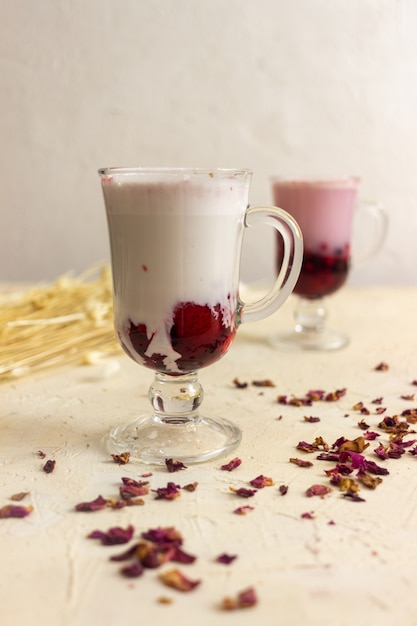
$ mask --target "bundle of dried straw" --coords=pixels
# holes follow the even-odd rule
[[[78,277],[74,277],[68,274],[60,277],[52,284],[35,287],[16,295],[9,295],[0,302],[0,382],[14,377],[21,376],[61,365],[70,365],[95,362],[100,358],[118,354],[121,350],[115,336],[113,325],[112,291],[110,269],[105,265],[99,268],[92,268]]]

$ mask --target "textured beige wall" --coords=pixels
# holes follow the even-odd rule
[[[354,173],[363,177],[363,196],[382,200],[390,216],[389,236],[381,254],[351,273],[355,283],[415,283],[417,262],[417,3],[410,0],[117,0],[0,0],[0,280],[48,279],[70,269],[81,270],[97,260],[108,258],[107,232],[96,168],[106,165],[159,165],[249,167],[254,171],[251,199],[255,203],[271,202],[269,175],[292,175]],[[272,241],[269,234],[249,232],[244,258],[244,279],[257,279],[271,270]]]

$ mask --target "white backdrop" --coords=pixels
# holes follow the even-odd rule
[[[357,284],[416,284],[417,239],[417,3],[413,0],[117,0],[0,0],[0,280],[48,280],[68,270],[81,271],[98,260],[108,259],[107,234],[97,168],[110,165],[197,166],[248,167],[254,170],[251,198],[252,203],[271,203],[270,175],[360,174],[363,196],[380,200],[389,214],[390,224],[386,245],[378,255],[352,272],[351,281]],[[272,271],[272,239],[269,233],[251,231],[246,239],[242,278],[253,281]]]

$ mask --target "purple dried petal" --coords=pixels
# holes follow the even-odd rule
[[[0,519],[11,518],[23,518],[29,515],[33,510],[33,506],[26,506],[18,505],[12,504],[14,505],[5,505],[0,508]]]
[[[141,533],[141,537],[146,540],[160,545],[167,544],[174,544],[179,546],[183,543],[183,539],[180,533],[173,527],[157,527]]]
[[[263,488],[267,486],[273,486],[274,483],[272,479],[268,477],[262,476],[264,475],[260,475],[255,478],[251,480],[250,479],[250,483],[254,488],[259,489]]]
[[[366,431],[363,436],[366,440],[370,440],[370,441],[374,440],[380,436],[379,433],[378,433],[371,431]]]
[[[110,558],[111,561],[119,562],[127,560],[130,560],[136,554],[138,547],[139,544],[135,544],[129,548],[122,553],[121,553],[117,555],[112,555]]]
[[[56,462],[55,460],[50,459],[44,464],[43,469],[43,471],[48,474],[53,472],[55,468]]]
[[[187,469],[187,467],[183,462],[176,460],[175,461],[171,458],[166,458],[165,461],[166,466],[169,472],[171,473],[182,470]]]
[[[172,500],[180,496],[180,491],[181,487],[172,482],[168,482],[166,487],[159,488],[152,490],[157,494],[155,499],[160,500],[158,499]]]
[[[316,423],[320,421],[321,421],[320,417],[312,416],[304,416],[304,421],[310,423]]]
[[[174,550],[173,554],[171,558],[171,561],[180,563],[185,564],[189,564],[193,563],[196,559],[197,557],[186,552],[180,548],[176,546]]]
[[[312,512],[305,512],[301,514],[301,518],[304,519],[308,519],[312,520],[316,518]]]
[[[240,458],[236,457],[226,464],[222,465],[220,469],[224,471],[231,471],[237,468],[237,467],[241,465],[242,461]]]
[[[231,564],[237,557],[237,555],[230,555],[226,553],[222,553],[214,560],[219,563],[227,565]]]
[[[132,539],[134,532],[134,527],[130,525],[124,529],[120,527],[112,527],[106,532],[98,530],[93,531],[86,537],[93,539],[99,539],[102,545],[110,546],[113,545],[118,545],[128,543]]]
[[[144,570],[144,568],[140,562],[136,561],[131,564],[121,568],[120,573],[124,576],[130,578],[134,578],[139,577],[143,574]]]
[[[330,487],[326,485],[319,484],[315,484],[306,490],[306,494],[309,498],[310,497],[316,496],[323,497],[332,491],[331,487]]]
[[[365,502],[365,499],[361,498],[357,493],[353,492],[346,492],[342,494],[343,499],[344,498],[349,499],[355,502]]]
[[[246,515],[247,512],[255,509],[254,508],[254,507],[249,505],[245,505],[237,508],[233,511],[235,514],[242,515]],[[417,455],[417,450],[416,453]]]
[[[245,488],[241,488],[237,489],[230,487],[230,490],[238,496],[240,497],[247,498],[252,497],[255,495],[256,491],[255,489],[253,490]]]
[[[108,500],[99,495],[96,499],[88,502],[83,502],[76,505],[76,511],[89,512],[96,511],[105,508],[108,504]]]

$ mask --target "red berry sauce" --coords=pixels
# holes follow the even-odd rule
[[[303,259],[301,271],[293,293],[309,299],[318,298],[329,295],[337,291],[346,281],[350,267],[350,252],[348,244],[342,249],[337,249],[329,251],[325,244],[319,252],[313,252],[305,248],[303,255]],[[278,272],[280,268],[282,260],[282,246],[278,244],[276,259]]]
[[[171,345],[173,350],[182,355],[175,361],[180,373],[188,373],[210,365],[220,359],[228,350],[236,332],[236,326],[225,326],[220,303],[213,307],[206,305],[198,305],[192,302],[178,303],[173,312],[173,323],[170,330]],[[135,325],[130,321],[129,334],[132,346],[141,357],[145,366],[156,370],[173,374],[178,374],[177,370],[171,372],[164,363],[164,355],[159,354],[145,355],[152,338],[148,339],[145,324]]]

